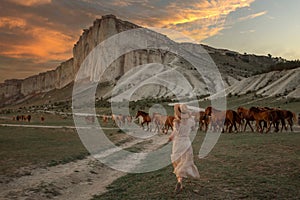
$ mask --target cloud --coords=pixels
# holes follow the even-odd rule
[[[9,0],[9,1],[19,5],[26,6],[35,6],[39,5],[48,4],[52,2],[52,0]]]
[[[109,14],[114,14],[120,18],[147,27],[160,27],[172,29],[178,31],[199,41],[220,33],[225,27],[226,17],[237,9],[249,6],[254,0],[184,0],[186,1],[176,0],[151,1],[149,0],[112,0],[110,1],[104,0],[28,0],[24,1],[20,0],[3,0],[0,6],[1,11],[0,16],[0,55],[7,58],[23,60],[35,66],[39,63],[48,63],[50,67],[54,67],[50,60],[65,60],[72,56],[72,49],[73,45],[78,39],[82,29],[90,26],[94,20],[102,15]],[[176,37],[177,41],[181,41],[182,37]],[[23,62],[19,62],[15,64],[18,65]]]
[[[225,27],[227,17],[230,13],[235,11],[240,8],[248,7],[255,0],[235,1],[229,1],[227,0],[223,1],[219,1],[214,0],[210,1],[202,1],[199,3],[194,4],[192,8],[185,9],[184,5],[180,4],[174,4],[170,5],[170,9],[178,11],[166,22],[165,28],[166,27],[178,30],[199,41],[201,41],[212,36],[219,34]]]
[[[239,18],[238,21],[243,21],[253,19],[264,15],[267,14],[267,11],[263,11],[263,12],[256,13],[243,17]]]
[[[58,30],[54,30],[48,27],[36,26],[32,25],[25,20],[20,18],[13,17],[13,18],[5,17],[7,18],[0,18],[0,26],[2,34],[3,41],[0,45],[0,55],[12,58],[31,58],[36,59],[41,61],[57,59],[63,60],[71,56],[72,49],[71,48],[76,39]]]
[[[255,30],[247,30],[245,31],[240,31],[240,35],[241,34],[253,33],[257,31]]]
[[[25,20],[23,19],[17,18],[3,17],[1,18],[0,19],[0,28],[6,28],[10,29],[17,28],[24,28],[26,24]]]
[[[192,0],[180,1],[179,0],[151,1],[143,0],[145,1],[127,0],[121,2],[123,3],[118,3],[119,1],[112,0],[114,1],[97,1],[98,3],[107,8],[109,8],[119,16],[127,18],[137,24],[148,27],[162,27],[176,30],[186,34],[196,40],[200,41],[217,34],[225,28],[226,17],[231,13],[241,8],[249,7],[255,0],[204,0],[196,1]],[[89,0],[89,2],[94,2],[96,1]]]

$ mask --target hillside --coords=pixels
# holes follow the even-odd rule
[[[254,92],[258,95],[265,96],[283,96],[291,98],[300,98],[300,66],[299,68],[288,70],[278,71],[274,71],[246,78],[232,85],[227,89],[227,93],[231,93],[232,95],[239,94],[244,94]]]
[[[3,83],[0,83],[0,107],[21,103],[33,101],[44,102],[44,103],[71,99],[72,85],[78,70],[81,64],[87,56],[99,43],[116,34],[128,30],[140,28],[140,26],[119,19],[112,15],[108,15],[96,20],[95,20],[92,26],[84,30],[78,41],[73,48],[73,57],[60,65],[56,69],[20,80],[7,80]],[[104,91],[98,90],[97,97],[110,97],[112,88],[125,73],[140,65],[147,65],[153,63],[158,63],[176,69],[181,72],[184,76],[191,84],[195,93],[200,96],[209,94],[207,85],[200,74],[194,69],[192,65],[182,58],[167,51],[155,50],[151,51],[143,50],[133,51],[122,56],[113,63],[105,73],[99,83],[105,86],[100,88]],[[232,93],[242,93],[242,87],[241,89],[236,85],[247,84],[252,85],[251,81],[255,81],[257,76],[251,77],[254,75],[271,71],[273,66],[283,61],[277,58],[273,58],[265,56],[259,56],[239,53],[224,49],[217,49],[204,45],[185,43],[180,44],[180,46],[185,48],[191,56],[200,58],[202,56],[196,52],[201,52],[202,46],[208,52],[221,73],[224,82],[224,86],[232,88]],[[281,80],[271,86],[273,92],[264,92],[262,87],[268,85],[262,83],[254,89],[260,89],[262,95],[275,95],[279,92],[286,91],[286,95],[290,95],[296,98],[300,91],[289,84],[282,86],[278,84],[290,75],[285,76],[286,70],[280,73]],[[166,91],[159,87],[149,88],[155,96],[171,95],[170,91]],[[169,42],[173,42],[167,37],[162,35],[165,41]],[[276,87],[280,87],[277,91]],[[262,78],[256,81],[265,79]],[[204,63],[197,63],[201,65]]]

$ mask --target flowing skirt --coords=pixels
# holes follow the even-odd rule
[[[171,158],[173,165],[174,169],[173,173],[175,173],[177,178],[178,177],[187,178],[187,177],[192,178],[199,179],[200,177],[198,170],[194,163],[193,156],[193,151],[189,137],[175,137],[173,143],[172,153]]]

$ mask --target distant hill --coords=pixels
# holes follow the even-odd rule
[[[60,65],[56,69],[20,80],[8,80],[0,84],[0,107],[22,103],[37,102],[46,104],[51,102],[67,100],[71,100],[73,82],[77,72],[81,64],[94,47],[106,39],[118,33],[128,30],[139,28],[141,27],[129,22],[121,20],[112,15],[108,15],[94,21],[93,25],[89,29],[85,29],[73,49],[73,57]],[[217,49],[202,44],[218,67],[224,81],[224,85],[232,93],[243,93],[249,90],[257,91],[261,95],[284,95],[299,98],[299,80],[295,74],[299,74],[299,68],[294,63],[293,67],[286,65],[287,61],[281,58],[273,58],[270,56],[262,56],[243,54],[224,49]],[[128,71],[139,65],[145,65],[153,63],[160,63],[165,66],[169,66],[178,70],[185,69],[183,73],[184,77],[189,80],[193,87],[195,92],[200,96],[209,94],[207,87],[200,74],[184,59],[169,52],[160,50],[147,51],[145,50],[138,50],[122,56],[112,64],[109,71],[105,72],[104,78],[100,81],[101,89],[97,91],[97,98],[103,97],[110,98],[112,94],[111,92],[114,86],[124,74]],[[200,48],[199,44],[181,43],[180,45],[195,57]],[[170,91],[165,90],[160,86],[148,88],[152,95],[160,96],[171,95]],[[138,81],[138,67],[133,74]],[[140,91],[142,96],[147,96],[148,91]],[[289,82],[295,80],[298,85]],[[164,37],[167,42],[171,39]],[[293,69],[295,71],[289,71],[285,69]],[[275,70],[281,70],[278,72],[271,72]],[[186,95],[183,88],[182,94]]]
[[[294,69],[278,71],[273,71],[266,73],[253,76],[244,79],[232,85],[227,89],[227,93],[231,93],[232,95],[239,94],[244,94],[254,92],[258,95],[265,96],[283,96],[291,98],[300,98],[300,67]]]

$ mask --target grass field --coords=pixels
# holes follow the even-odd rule
[[[219,141],[212,152],[206,159],[200,160],[195,156],[195,163],[198,167],[201,176],[200,180],[184,180],[185,189],[179,194],[174,194],[174,189],[176,182],[175,176],[172,172],[172,165],[154,172],[143,174],[129,174],[117,180],[108,187],[109,191],[101,196],[95,196],[93,200],[112,199],[240,199],[244,198],[249,199],[300,199],[300,193],[300,133],[261,134],[253,133],[242,133],[238,134],[222,134]],[[194,154],[197,155],[203,138],[203,133],[197,136],[193,142]]]
[[[88,153],[82,144],[75,130],[69,129],[62,129],[58,130],[54,129],[40,129],[16,127],[1,127],[0,132],[0,175],[4,175],[9,177],[22,175],[23,172],[19,171],[20,168],[33,167],[42,167],[64,163],[83,158],[88,155]]]
[[[154,172],[143,174],[129,174],[113,182],[108,188],[108,192],[100,196],[95,196],[93,200],[104,199],[233,199],[300,199],[300,133],[281,133],[261,134],[248,132],[235,134],[222,134],[216,146],[206,159],[199,160],[195,155],[195,163],[198,167],[201,176],[201,180],[184,180],[185,189],[179,194],[174,193],[176,179],[171,165]],[[75,129],[55,129],[12,127],[0,127],[0,177],[12,177],[30,174],[32,168],[36,168],[61,164],[84,158],[89,154],[82,144]],[[300,102],[290,102],[286,103],[284,99],[273,98],[254,98],[252,93],[240,97],[234,96],[228,99],[228,109],[235,109],[239,106],[259,106],[280,107],[284,109],[289,109],[297,113],[300,113]],[[13,115],[25,113],[13,113],[0,115],[0,123],[27,124],[54,126],[74,126],[72,116],[47,114],[43,114],[45,122],[40,122],[40,113],[32,113],[32,123],[11,121]],[[115,130],[105,130],[106,135],[117,145],[121,145],[133,139],[115,128]],[[197,155],[205,134],[200,131],[192,144],[196,155]],[[133,117],[138,109],[148,110],[146,108],[156,103],[150,103],[145,106],[145,102],[140,102],[129,109]],[[141,142],[125,150],[135,152],[141,152],[149,143]],[[109,114],[110,108],[97,107],[97,114]],[[169,114],[173,114],[173,108],[166,103],[162,104]],[[201,101],[198,106],[206,108],[211,101]],[[113,127],[112,122],[105,124],[100,120],[101,127]]]

